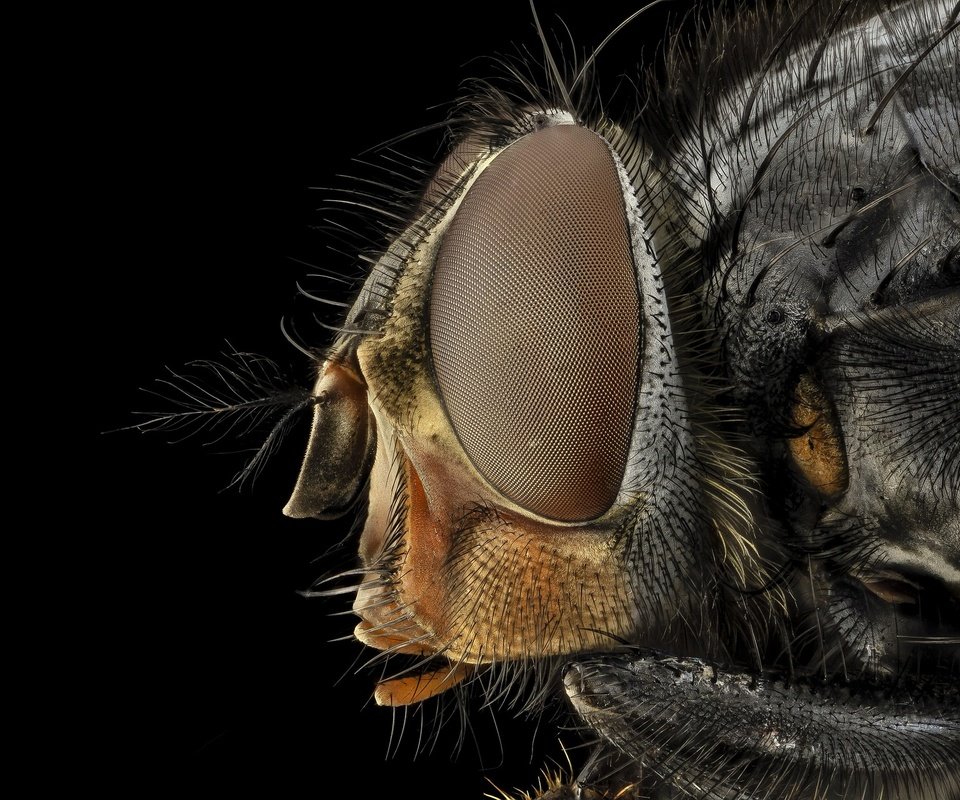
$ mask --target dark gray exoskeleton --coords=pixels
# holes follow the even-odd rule
[[[693,257],[699,266],[701,324],[716,335],[716,360],[732,406],[742,410],[746,445],[762,474],[767,544],[777,541],[791,624],[781,653],[763,655],[751,671],[673,657],[603,658],[580,662],[567,673],[568,692],[588,723],[662,785],[655,796],[744,798],[960,797],[960,255],[960,37],[957,5],[946,2],[908,2],[891,6],[840,2],[757,14],[715,27],[694,59],[673,59],[674,84],[653,96],[648,132],[651,169],[639,188],[667,271]]]

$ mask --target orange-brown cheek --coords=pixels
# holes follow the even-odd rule
[[[399,591],[403,606],[414,610],[420,626],[435,633],[443,627],[443,608],[445,596],[442,585],[443,579],[443,568],[450,544],[448,531],[435,519],[427,500],[423,485],[416,471],[406,459],[405,466],[408,496],[408,509],[405,554],[400,568]]]
[[[493,659],[542,657],[598,649],[611,649],[618,636],[627,637],[635,624],[631,609],[637,607],[627,586],[623,566],[611,546],[612,532],[604,529],[580,530],[556,527],[526,519],[517,519],[505,512],[500,514],[495,538],[482,528],[471,531],[460,551],[465,554],[448,567],[451,580],[468,587],[472,577],[479,584],[469,589],[485,600],[469,618],[470,634],[468,657]],[[480,573],[477,563],[496,565]]]
[[[545,523],[504,509],[484,510],[478,506],[473,524],[463,525],[464,514],[472,505],[464,499],[482,497],[482,487],[448,465],[450,460],[420,443],[407,442],[402,460],[406,478],[407,512],[404,542],[395,572],[399,606],[413,615],[415,627],[429,634],[431,648],[460,663],[481,664],[507,659],[540,657],[592,649],[609,649],[619,637],[628,636],[635,622],[631,609],[636,608],[622,565],[610,543],[615,540],[615,523],[599,524],[586,528]]]
[[[588,649],[609,649],[619,637],[628,636],[634,622],[630,609],[634,607],[621,565],[608,546],[610,538],[602,532],[561,529],[500,511],[491,522],[455,532],[463,541],[452,543],[433,519],[419,480],[414,474],[411,482],[408,545],[401,570],[401,595],[404,606],[413,610],[419,626],[432,632],[434,644],[452,660],[470,664],[571,653]]]

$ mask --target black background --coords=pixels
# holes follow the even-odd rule
[[[298,430],[253,489],[222,491],[242,462],[192,441],[170,446],[163,435],[101,432],[134,422],[131,411],[157,405],[137,389],[190,359],[215,356],[226,343],[274,357],[304,384],[311,380],[307,363],[280,335],[279,319],[294,309],[295,282],[306,270],[298,260],[347,271],[349,262],[329,251],[330,238],[313,230],[328,192],[308,188],[347,186],[341,174],[359,171],[350,159],[387,138],[443,118],[462,78],[490,73],[489,63],[470,59],[509,50],[514,41],[540,52],[526,3],[498,1],[472,6],[341,6],[334,18],[319,11],[252,10],[91,21],[121,27],[123,35],[102,34],[81,50],[82,72],[65,71],[76,105],[64,112],[79,176],[67,199],[68,213],[85,217],[70,274],[83,288],[62,346],[78,369],[67,380],[89,403],[79,429],[89,434],[69,463],[84,498],[77,510],[93,530],[69,549],[94,566],[77,570],[72,587],[96,603],[78,615],[72,653],[90,678],[76,683],[82,706],[71,746],[90,750],[83,767],[98,785],[204,787],[215,796],[239,786],[333,797],[334,776],[345,779],[355,797],[480,797],[491,785],[528,787],[537,777],[543,748],[556,752],[557,733],[498,714],[499,732],[475,709],[478,744],[468,741],[454,761],[455,724],[431,752],[414,760],[416,733],[407,733],[396,757],[386,758],[393,715],[369,701],[376,675],[353,667],[362,650],[355,642],[329,642],[352,631],[354,618],[328,616],[349,606],[349,599],[305,600],[296,594],[328,568],[321,557],[344,529],[319,522],[287,520],[279,513],[296,474],[306,430]],[[637,4],[538,2],[543,24],[565,37],[558,12],[583,48],[597,44]],[[600,62],[599,74],[609,89],[663,37],[665,14],[659,8],[627,29]],[[428,133],[403,148],[432,159],[439,137]]]

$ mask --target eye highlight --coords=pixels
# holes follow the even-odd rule
[[[632,433],[640,351],[640,311],[630,235],[618,167],[606,142],[590,130],[572,125],[560,125],[529,133],[502,152],[469,189],[444,236],[435,265],[429,312],[429,337],[433,369],[447,413],[463,449],[482,476],[505,497],[525,509],[556,521],[575,522],[598,518],[613,505],[624,475]]]

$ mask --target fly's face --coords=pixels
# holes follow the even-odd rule
[[[370,492],[359,550],[365,574],[355,600],[358,639],[382,651],[444,657],[428,674],[381,684],[376,695],[381,702],[399,704],[421,700],[488,663],[610,648],[641,631],[670,628],[687,588],[676,564],[643,586],[629,579],[638,556],[634,528],[650,504],[650,445],[658,446],[658,419],[684,413],[679,397],[671,403],[664,388],[675,365],[663,340],[666,318],[651,319],[640,298],[663,296],[654,275],[628,173],[610,139],[561,111],[524,112],[514,130],[500,142],[469,137],[447,158],[428,188],[420,214],[375,266],[346,323],[347,328],[377,325],[373,336],[343,335],[324,368],[316,392],[337,399],[318,403],[312,440],[287,514],[318,517],[340,509],[367,482]]]

